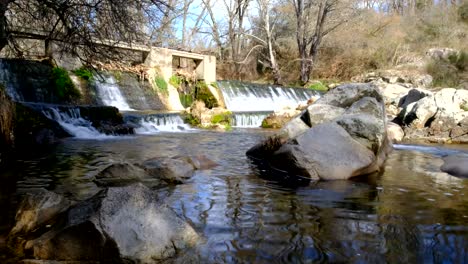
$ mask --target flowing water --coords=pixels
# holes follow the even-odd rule
[[[16,185],[8,189],[19,195],[40,188],[46,188],[79,199],[85,199],[100,190],[92,181],[94,173],[110,163],[122,161],[139,162],[152,157],[191,154],[205,154],[220,165],[215,169],[197,172],[186,184],[154,191],[166,195],[166,202],[180,215],[192,224],[205,239],[187,255],[199,263],[317,263],[321,262],[350,263],[468,263],[468,180],[456,178],[440,172],[439,167],[442,163],[439,156],[449,153],[468,150],[465,146],[462,150],[398,145],[388,158],[383,172],[347,181],[319,182],[300,187],[286,187],[272,179],[262,178],[259,172],[245,156],[245,151],[272,132],[256,129],[236,129],[228,134],[208,131],[193,131],[189,133],[163,133],[105,140],[87,140],[67,139],[48,155],[23,159],[10,171],[1,173],[18,177]]]
[[[224,100],[228,109],[234,112],[274,111],[282,108],[286,106],[296,106],[299,104],[303,104],[313,97],[320,96],[318,92],[309,89],[299,88],[292,88],[269,85],[263,85],[233,81],[218,81],[218,86],[223,95]]]
[[[133,110],[127,102],[125,98],[122,94],[116,81],[113,76],[106,76],[103,80],[96,82],[96,86],[99,97],[104,105],[117,107],[120,111],[126,111]]]
[[[273,112],[270,111],[264,111],[260,112],[233,112],[232,125],[234,127],[253,128],[257,127],[257,128],[261,126],[263,120],[271,113]]]

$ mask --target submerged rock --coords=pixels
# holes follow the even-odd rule
[[[385,108],[382,96],[376,87],[371,84],[348,84],[339,86],[326,94],[290,122],[276,135],[258,144],[247,151],[247,156],[276,174],[282,173],[292,177],[303,177],[315,180],[322,179],[326,180],[347,179],[351,177],[370,173],[379,170],[391,146],[387,138]]]
[[[179,217],[169,208],[160,201],[156,200],[151,190],[140,183],[129,186],[110,188],[102,191],[91,198],[77,204],[64,213],[56,224],[51,227],[49,231],[41,234],[28,234],[38,237],[27,242],[25,246],[26,256],[41,260],[78,261],[98,261],[112,263],[126,263],[130,262],[143,263],[152,263],[174,256],[177,252],[194,245],[200,238],[193,228]],[[41,204],[41,202],[35,202],[32,204]]]
[[[179,184],[184,182],[188,179],[191,178],[195,171],[195,166],[186,159],[178,157],[179,158],[170,158],[162,157],[160,158],[155,158],[147,160],[142,163],[142,167],[150,176],[158,178],[168,183],[172,183]]]

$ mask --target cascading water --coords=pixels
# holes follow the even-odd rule
[[[270,85],[262,85],[238,82],[236,81],[219,81],[218,86],[222,93],[228,110],[235,112],[239,112],[272,111],[280,109],[286,106],[297,106],[298,104],[305,103],[311,98],[320,95],[315,91],[302,88],[289,88]]]
[[[162,132],[185,132],[193,130],[189,125],[185,124],[179,113],[165,113],[143,114],[129,113],[124,116],[124,120],[128,123],[132,124],[136,127],[134,132],[137,134],[156,134]]]
[[[17,92],[14,86],[15,82],[14,77],[12,77],[11,71],[8,66],[6,62],[2,60],[0,60],[0,80],[4,83],[7,94],[9,95],[12,100],[17,101],[24,101],[23,97]]]
[[[249,128],[260,127],[263,121],[267,115],[271,113],[270,111],[266,112],[233,112],[232,125],[234,127],[240,127]]]
[[[233,126],[238,127],[260,127],[263,120],[268,114],[287,106],[296,106],[300,104],[305,104],[310,98],[321,95],[317,92],[312,90],[301,88],[291,88],[268,85],[263,85],[239,82],[237,81],[218,81],[218,86],[223,96],[227,109],[233,112]]]
[[[99,132],[95,127],[93,127],[91,122],[81,117],[80,110],[77,108],[71,108],[64,111],[59,110],[58,108],[50,107],[42,110],[43,114],[48,118],[55,121],[63,127],[68,133],[77,138],[84,139],[101,139],[113,137]]]
[[[134,110],[129,105],[122,94],[113,76],[106,76],[103,81],[96,82],[96,86],[98,94],[104,105],[117,107],[119,110],[126,111],[130,111]]]

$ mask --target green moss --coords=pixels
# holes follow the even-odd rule
[[[179,97],[182,105],[186,108],[191,106],[193,102],[193,96],[190,94],[180,94]]]
[[[264,128],[273,128],[273,127],[265,118],[262,122],[261,127]]]
[[[93,80],[93,75],[92,71],[88,68],[83,66],[83,67],[80,68],[73,71],[73,73],[79,77],[84,80],[89,81]]]
[[[119,82],[123,81],[122,80],[122,72],[118,71],[114,71],[113,74],[114,78]]]
[[[171,76],[169,80],[169,84],[170,84],[176,88],[179,88],[184,81],[184,78],[180,76],[176,75],[172,75],[174,76]]]
[[[219,87],[218,88],[218,83],[216,82],[212,82],[210,85],[218,89]]]
[[[211,118],[211,123],[216,124],[230,124],[231,121],[232,113],[228,111],[223,113],[215,115]]]
[[[71,79],[67,71],[62,68],[56,67],[52,69],[51,80],[53,82],[54,86],[52,90],[52,94],[59,100],[69,102],[80,98],[81,96],[80,91],[76,88]]]
[[[197,118],[191,115],[192,114],[188,114],[184,116],[184,118],[185,122],[193,126],[199,126],[201,123],[201,121]]]
[[[157,78],[156,76],[154,83],[155,81],[155,86],[157,87],[158,91],[164,94],[168,94],[168,85],[166,81],[165,81],[163,77],[159,76]]]
[[[318,82],[311,84],[308,88],[313,90],[320,91],[328,91],[327,85],[326,87],[322,82],[318,81]]]
[[[216,99],[210,91],[208,87],[204,81],[200,81],[196,83],[195,88],[194,96],[195,100],[199,100],[204,102],[206,107],[210,109],[218,106],[218,103]]]

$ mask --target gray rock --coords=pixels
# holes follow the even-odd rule
[[[191,246],[198,241],[199,237],[192,227],[186,223],[169,208],[155,199],[150,189],[141,184],[136,184],[131,186],[110,188],[102,191],[93,197],[76,205],[68,211],[63,221],[63,225],[58,225],[38,238],[27,243],[26,248],[31,251],[34,258],[45,260],[59,260],[70,261],[74,260],[87,261],[103,261],[113,263],[120,263],[124,260],[139,263],[153,263],[158,260],[163,260],[173,256],[179,251]]]
[[[387,132],[389,140],[394,143],[397,143],[402,141],[405,135],[404,130],[397,124],[392,122],[388,122],[387,125]]]
[[[348,108],[354,103],[365,97],[372,97],[376,99],[380,104],[384,101],[382,96],[378,90],[375,85],[371,84],[357,83],[353,83],[349,84],[344,84],[337,87],[327,93],[315,103],[322,104],[326,104],[343,108]]]
[[[451,155],[443,158],[444,163],[441,167],[441,170],[449,174],[459,177],[468,178],[468,155],[464,154],[454,154],[456,155]]]
[[[326,94],[300,115],[285,126],[279,135],[273,136],[249,149],[246,154],[264,171],[271,169],[274,175],[279,174],[286,174],[286,178],[290,176],[315,180],[320,179],[328,180],[345,179],[355,176],[378,171],[391,147],[387,138],[386,129],[386,117],[383,99],[377,88],[371,84],[347,84],[339,86]]]
[[[407,95],[401,98],[398,104],[398,107],[404,108],[410,104],[416,102],[425,97],[428,96],[432,95],[432,92],[422,89],[415,88],[408,91]]]
[[[150,178],[144,169],[129,163],[114,163],[116,164],[111,164],[100,171],[96,174],[94,182],[99,186],[104,187],[110,187],[123,186],[138,182],[144,181],[146,179]]]
[[[165,181],[168,183],[173,183],[177,184],[185,182],[187,179],[191,178],[194,173],[195,169],[194,165],[184,158],[178,157],[172,158],[160,157],[147,160],[143,162],[142,167],[151,177],[155,177]]]
[[[310,105],[307,109],[303,114],[300,118],[304,120],[309,120],[307,124],[311,127],[326,122],[330,121],[338,117],[344,113],[345,109],[341,107],[325,104],[317,102],[317,103]]]
[[[357,141],[367,148],[371,150],[376,154],[378,153],[380,148],[383,144],[386,139],[386,126],[383,118],[376,118],[375,116],[362,114],[357,114],[353,115],[345,115],[340,118],[336,120],[336,123],[345,129],[348,134]]]
[[[318,125],[310,129],[290,142],[286,143],[277,151],[273,155],[270,162],[274,168],[286,171],[294,175],[315,179],[334,180],[347,179],[365,172],[368,166],[374,161],[374,153],[352,138],[342,127],[332,123]]]
[[[15,219],[16,223],[10,232],[9,236],[16,236],[29,233],[51,221],[59,214],[65,211],[70,207],[71,203],[70,201],[61,195],[55,193],[41,188],[37,193],[31,194],[26,194],[18,208]]]

